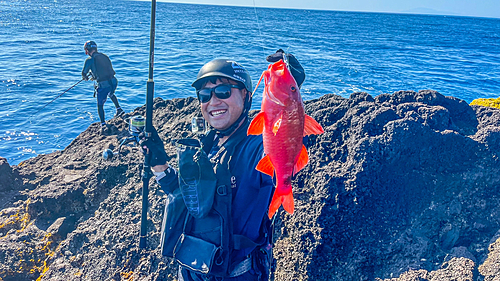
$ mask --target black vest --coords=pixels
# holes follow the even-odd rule
[[[173,257],[184,267],[195,272],[223,277],[228,277],[236,264],[240,262],[231,259],[231,251],[259,246],[250,239],[244,236],[233,234],[232,201],[232,186],[235,182],[235,178],[230,171],[231,158],[234,152],[243,142],[247,136],[248,122],[245,122],[226,142],[210,160],[216,180],[214,187],[214,195],[213,204],[207,214],[202,217],[190,214],[185,207],[186,195],[182,196],[178,189],[169,195],[165,209],[164,220],[162,228],[162,255]],[[202,141],[202,146],[205,154],[208,154],[213,145],[215,135],[215,131],[211,131]],[[180,189],[187,183],[179,176]],[[194,199],[188,203],[198,201]],[[179,175],[182,172],[180,168]],[[197,188],[205,188],[201,186]]]

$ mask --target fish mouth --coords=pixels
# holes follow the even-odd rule
[[[268,89],[267,94],[268,98],[273,102],[279,105],[284,106],[285,106],[272,92],[270,89]]]
[[[217,109],[219,110],[214,110],[209,112],[209,113],[212,117],[216,117],[221,115],[227,112],[227,109]]]

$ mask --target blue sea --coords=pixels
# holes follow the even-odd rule
[[[216,57],[233,58],[249,70],[255,83],[267,67],[266,56],[281,48],[295,55],[304,66],[307,76],[301,92],[305,101],[331,93],[347,97],[353,92],[362,91],[375,95],[403,90],[434,89],[445,95],[454,96],[469,102],[477,98],[495,98],[500,96],[500,19],[443,16],[256,8],[250,0],[247,7],[235,7],[163,3],[157,2],[154,68],[155,95],[167,99],[195,96],[191,83],[202,65]],[[80,80],[85,54],[82,46],[87,39],[96,41],[100,50],[111,58],[119,84],[116,94],[124,109],[130,111],[144,104],[148,74],[149,43],[151,3],[146,1],[101,0],[0,0],[0,157],[6,158],[12,166],[37,155],[64,149],[77,136],[91,124],[98,121],[96,101],[93,97],[93,83],[89,81],[80,83],[37,113],[41,108]],[[112,102],[108,100],[105,106],[107,119],[111,118],[114,113]],[[260,95],[254,98],[253,109],[260,108]]]

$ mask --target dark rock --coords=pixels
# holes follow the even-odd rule
[[[454,258],[449,261],[444,263],[442,266],[442,268],[435,271],[429,272],[425,270],[410,270],[404,273],[398,278],[385,279],[385,281],[434,281],[443,280],[466,281],[472,281],[474,274],[473,275],[474,264],[471,260],[464,258]],[[380,281],[382,279],[376,279]]]
[[[309,163],[294,179],[295,214],[290,215],[282,211],[275,227],[275,280],[495,280],[500,278],[499,260],[500,197],[497,191],[499,184],[500,110],[467,105],[464,101],[427,90],[418,92],[404,91],[373,97],[365,93],[354,93],[348,99],[335,95],[326,95],[318,99],[305,102],[306,112],[323,126],[326,133],[308,138]],[[143,155],[134,144],[122,146],[121,152],[110,160],[102,159],[103,149],[117,149],[122,139],[129,136],[126,122],[114,118],[110,123],[110,136],[99,135],[99,124],[93,124],[62,151],[35,157],[13,167],[0,161],[0,208],[0,279],[10,280],[174,280],[178,266],[170,259],[161,257],[159,248],[160,232],[165,196],[152,178],[149,186],[148,249],[138,249],[142,187],[141,174]],[[175,150],[171,140],[190,136],[191,118],[199,115],[199,103],[193,98],[166,100],[155,98],[153,123],[164,141],[170,164],[176,167]],[[145,114],[144,106],[125,116]],[[7,180],[14,183],[5,188]]]
[[[0,193],[5,192],[12,190],[16,188],[15,180],[17,177],[17,172],[13,170],[11,166],[10,166],[5,158],[0,157],[0,174],[2,177],[0,181]]]
[[[74,230],[75,220],[75,219],[74,215],[69,215],[71,216],[58,218],[46,231],[55,242],[59,242],[65,239],[66,238],[68,233]]]
[[[470,260],[474,262],[475,265],[477,263],[477,259],[475,257],[467,248],[468,247],[461,246],[459,247],[455,247],[451,249],[449,259],[445,260],[447,261],[452,258],[462,258],[462,257]]]

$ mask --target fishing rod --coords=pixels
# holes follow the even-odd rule
[[[146,111],[145,134],[146,140],[152,137],[153,126],[152,122],[154,89],[153,73],[154,63],[154,50],[155,26],[156,0],[152,0],[151,7],[151,18],[150,41],[149,64],[149,76],[147,82],[146,105]],[[140,250],[146,248],[147,232],[147,222],[148,200],[149,181],[152,173],[150,165],[151,153],[147,150],[146,150],[143,167],[142,178],[143,183],[142,196],[142,205],[141,222],[139,246]]]
[[[82,79],[76,83],[72,86],[66,90],[64,91],[48,103],[46,104],[40,109],[36,112],[30,116],[30,118],[37,114],[38,113],[42,110],[47,106],[53,102],[58,98],[62,96],[62,95],[70,90],[83,81],[85,80],[83,79]]]

